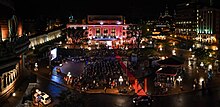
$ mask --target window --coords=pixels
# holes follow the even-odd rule
[[[108,29],[105,28],[104,31],[104,32],[105,37],[108,33]]]
[[[96,31],[96,35],[99,36],[100,34],[100,28],[97,28]]]
[[[113,28],[111,32],[111,36],[115,36],[115,28]]]
[[[100,28],[97,28],[96,31],[96,33],[100,33]]]

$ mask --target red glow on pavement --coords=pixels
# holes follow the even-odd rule
[[[129,78],[130,84],[131,82],[134,89],[135,89],[135,93],[139,96],[146,96],[147,95],[140,85],[137,80],[134,76],[134,75],[130,73],[130,72],[121,60],[121,56],[117,55],[116,54],[116,58],[119,62],[122,67],[122,68],[126,73]],[[133,82],[133,78],[135,78],[135,82]],[[147,86],[146,84],[146,88],[147,90]]]

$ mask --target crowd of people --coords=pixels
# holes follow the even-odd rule
[[[129,85],[128,81],[127,83],[126,75],[122,70],[120,66],[119,62],[114,59],[97,59],[94,61],[88,62],[85,67],[82,75],[74,79],[74,85],[79,86],[82,90],[95,89],[101,88],[102,89],[111,88],[115,88],[120,85],[125,85]],[[121,84],[118,83],[120,83],[119,79],[120,76],[124,77],[123,78],[123,82],[121,82]]]

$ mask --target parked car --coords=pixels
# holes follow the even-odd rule
[[[47,94],[43,92],[41,94],[41,102],[45,105],[47,105],[51,103],[51,97]]]
[[[143,105],[148,104],[146,105],[151,106],[153,101],[154,100],[150,97],[152,96],[138,96],[133,98],[133,103],[136,105]]]
[[[39,105],[39,103],[44,103],[42,104],[47,105],[51,103],[52,102],[51,97],[50,95],[46,94],[46,93],[41,91],[38,89],[35,90],[37,91],[33,94],[34,102],[33,101],[34,105]]]

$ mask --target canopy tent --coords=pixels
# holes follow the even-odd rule
[[[158,61],[157,63],[161,66],[165,66],[178,67],[183,65],[185,60],[183,57],[179,57],[179,56],[172,55],[172,56],[163,60]]]
[[[177,71],[178,71],[176,68],[172,67],[163,67],[165,68],[161,68],[156,71],[156,74],[165,75],[166,75],[169,76],[167,75],[172,76],[176,76],[177,75]]]

